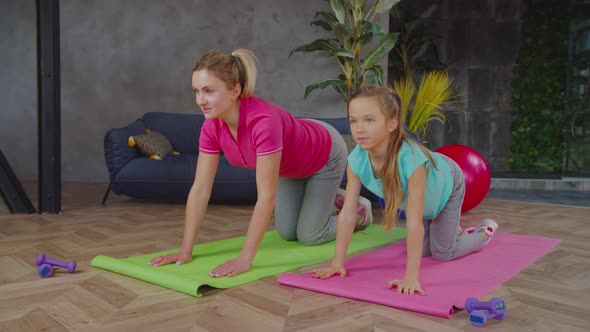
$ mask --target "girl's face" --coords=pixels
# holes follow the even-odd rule
[[[225,83],[213,73],[205,69],[193,72],[192,77],[192,85],[195,92],[196,103],[201,109],[206,119],[223,118],[227,115],[234,105],[240,94],[240,87],[238,83],[233,89],[228,89]]]
[[[370,151],[376,151],[381,148],[386,148],[388,143],[388,139],[391,133],[397,128],[398,124],[397,118],[387,120],[380,108],[381,106],[375,97],[360,97],[352,100],[349,105],[349,117],[351,132],[354,139],[359,146],[365,150]]]

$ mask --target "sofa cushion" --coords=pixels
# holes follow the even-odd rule
[[[128,163],[115,177],[111,182],[111,189],[115,193],[137,198],[147,198],[162,199],[170,201],[186,201],[188,194],[193,183],[197,160],[198,156],[186,154],[177,156],[172,155],[162,160],[157,161],[144,157],[137,158]],[[211,195],[211,201],[220,202],[251,202],[257,200],[255,170],[235,167],[230,164],[225,157],[221,157],[219,165]]]
[[[122,169],[119,172],[115,178],[115,182],[142,182],[149,185],[165,182],[182,182],[193,183],[196,165],[197,155],[182,154],[177,156],[170,155],[162,160],[152,160],[143,156],[132,160]]]

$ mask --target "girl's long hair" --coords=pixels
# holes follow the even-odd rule
[[[385,204],[385,211],[384,215],[385,223],[385,230],[391,230],[394,226],[398,217],[398,209],[401,203],[403,196],[402,186],[401,185],[397,160],[403,140],[410,141],[412,140],[404,129],[401,114],[401,100],[398,94],[391,89],[380,86],[369,85],[361,88],[351,97],[351,101],[356,98],[365,97],[375,98],[378,102],[380,110],[387,121],[396,118],[398,125],[396,129],[389,135],[387,150],[387,157],[383,166],[380,172],[383,188]],[[415,142],[429,159],[432,165],[436,168],[435,164],[430,151],[421,144]]]
[[[225,83],[228,89],[233,89],[238,82],[241,86],[241,91],[240,98],[246,98],[253,95],[257,78],[256,57],[250,50],[240,48],[235,50],[230,55],[219,50],[211,50],[203,54],[196,62],[192,72],[204,69],[212,72]]]

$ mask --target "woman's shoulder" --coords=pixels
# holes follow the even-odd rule
[[[253,95],[253,96],[248,97],[240,100],[240,106],[248,109],[252,109],[258,111],[274,111],[279,110],[284,111],[284,109],[277,105],[269,101],[259,97]]]
[[[256,119],[262,117],[275,117],[280,116],[284,113],[286,113],[286,111],[280,107],[270,102],[255,96],[251,96],[240,101],[240,111],[244,111],[248,119]]]

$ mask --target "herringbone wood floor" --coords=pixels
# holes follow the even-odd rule
[[[461,311],[450,320],[278,285],[274,276],[229,290],[208,289],[203,298],[195,298],[117,274],[93,268],[89,264],[92,258],[99,254],[121,257],[143,254],[178,247],[182,234],[184,206],[132,200],[121,197],[111,197],[106,207],[99,206],[105,184],[65,184],[63,199],[63,213],[59,215],[10,215],[3,205],[0,209],[0,331],[369,331],[451,331],[478,330],[467,322],[467,312]],[[564,241],[556,249],[492,292],[485,299],[501,295],[508,303],[508,315],[503,321],[493,321],[484,328],[491,331],[588,331],[590,321],[590,209],[495,200],[485,200],[482,204],[464,215],[463,225],[473,225],[486,215],[499,221],[502,232],[537,235],[560,238]],[[205,242],[244,235],[252,206],[228,206],[216,205],[210,207],[198,242]],[[78,260],[77,273],[57,273],[51,278],[41,279],[36,273],[35,258],[39,252],[64,260]]]

